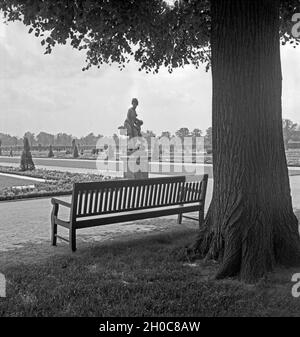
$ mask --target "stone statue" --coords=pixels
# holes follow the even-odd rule
[[[131,179],[144,179],[148,178],[148,170],[149,172],[148,163],[148,155],[146,151],[142,140],[141,127],[144,122],[137,118],[137,114],[136,109],[138,105],[138,101],[135,97],[132,100],[132,107],[129,108],[126,119],[123,125],[125,126],[118,128],[125,131],[128,138],[127,149],[127,155],[123,158],[124,162],[124,166],[126,169],[124,172],[124,178]],[[129,162],[136,163],[139,167],[137,171],[132,171],[130,167]]]
[[[128,111],[127,115],[127,119],[125,120],[124,127],[127,131],[127,135],[129,139],[137,137],[142,137],[141,132],[141,126],[143,125],[143,121],[142,121],[137,118],[137,114],[136,109],[138,105],[138,101],[136,98],[132,98],[132,106]]]

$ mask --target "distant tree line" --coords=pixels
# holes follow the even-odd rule
[[[104,136],[100,134],[96,136],[94,133],[90,133],[86,136],[79,138],[73,136],[73,135],[64,133],[52,134],[45,132],[41,132],[36,135],[28,131],[24,135],[23,137],[12,136],[8,134],[0,133],[0,156],[1,154],[1,146],[8,147],[23,146],[24,136],[28,139],[30,146],[49,147],[50,146],[65,146],[74,148],[74,140],[80,146],[96,146],[97,141]],[[197,128],[191,131],[186,127],[182,127],[173,134],[169,131],[163,131],[160,135],[156,135],[153,131],[149,130],[142,132],[142,136],[148,139],[154,137],[159,138],[166,137],[170,139],[176,136],[180,138],[191,137],[204,137],[205,147],[207,149],[212,149],[212,127],[210,127],[206,130],[205,134],[201,129]],[[283,133],[285,146],[288,147],[289,142],[300,142],[300,126],[289,119],[283,119]],[[117,140],[118,138],[118,134],[113,134],[113,138]]]
[[[28,139],[30,146],[43,146],[43,147],[52,145],[53,146],[70,146],[75,138],[77,144],[84,146],[92,146],[96,145],[97,141],[103,136],[100,133],[97,137],[94,133],[90,133],[86,136],[79,138],[72,136],[74,135],[63,133],[59,133],[55,135],[45,132],[40,132],[37,136],[33,133],[28,131],[24,135],[23,137],[12,136],[8,134],[0,133],[0,139],[3,146],[23,146],[24,136]],[[203,135],[203,132],[199,129],[195,129],[191,131],[187,128],[181,128],[175,132],[175,135],[168,131],[163,131],[159,137],[153,131],[149,130],[142,132],[143,137],[147,138],[156,137],[160,138],[163,137],[171,138],[175,136],[182,138],[187,137],[199,137]],[[210,128],[209,128],[206,133],[207,135],[211,135]],[[113,137],[114,139],[118,138],[118,134],[114,134]]]
[[[290,144],[291,142],[300,143],[300,126],[292,121],[288,119],[284,119],[283,122],[283,130],[284,144],[286,148],[290,147],[294,147]]]
[[[0,133],[0,139],[2,143],[2,146],[12,146],[10,147],[19,146],[23,146],[24,136],[28,139],[30,146],[38,146],[49,147],[50,145],[55,146],[71,146],[73,140],[75,139],[77,143],[85,146],[94,145],[96,144],[98,139],[104,136],[100,135],[97,136],[91,133],[86,136],[79,138],[77,138],[69,134],[64,133],[52,134],[45,132],[40,132],[37,136],[33,133],[28,131],[21,137],[12,136],[8,134]]]

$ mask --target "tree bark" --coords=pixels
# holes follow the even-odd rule
[[[193,248],[193,252],[199,256],[217,260],[221,262],[217,278],[222,278],[239,275],[240,279],[247,282],[254,282],[273,269],[275,264],[288,265],[300,264],[300,244],[297,219],[293,212],[287,165],[284,147],[282,127],[282,107],[281,103],[282,85],[279,32],[279,0],[211,0],[212,27],[211,47],[212,51],[213,103],[213,144],[214,181],[213,198],[204,225]]]

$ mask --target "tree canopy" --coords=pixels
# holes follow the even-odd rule
[[[152,0],[129,0],[125,1],[111,0],[46,0],[42,1],[28,0],[1,0],[0,7],[7,21],[22,21],[25,25],[30,26],[29,32],[40,38],[46,54],[51,52],[55,45],[70,43],[75,49],[86,50],[86,65],[83,69],[88,69],[92,66],[100,66],[104,63],[118,63],[121,69],[125,68],[126,63],[133,59],[140,63],[140,70],[156,72],[162,67],[167,67],[170,72],[175,68],[189,64],[193,64],[197,67],[202,63],[210,66],[210,29],[211,21],[209,0],[180,0],[176,1]],[[299,42],[291,34],[291,28],[294,23],[291,20],[293,14],[300,10],[300,0],[280,0],[281,6],[280,19],[281,23],[280,32],[283,45],[288,41],[295,44]]]

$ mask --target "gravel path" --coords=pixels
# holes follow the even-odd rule
[[[70,254],[66,243],[59,241],[57,249],[50,246],[50,219],[51,207],[50,198],[23,201],[3,202],[0,203],[0,267],[3,262],[3,258],[19,261],[25,256],[30,256],[30,259],[37,259],[42,256],[45,257],[61,253]],[[115,239],[125,238],[129,239],[137,235],[144,235],[150,233],[180,228],[176,223],[176,216],[171,217],[131,222],[133,223],[107,225],[102,227],[80,230],[78,232],[78,249],[84,246]],[[291,182],[294,208],[300,210],[300,176],[290,177]],[[212,180],[209,179],[206,208],[206,210],[211,199],[212,189]],[[197,228],[197,223],[185,220],[182,228]],[[67,219],[69,214],[66,208],[61,207],[60,214],[61,217]],[[67,231],[60,227],[59,233],[67,236]],[[69,200],[71,197],[63,197],[62,199]]]
[[[15,202],[0,203],[1,224],[0,229],[0,253],[5,252],[19,248],[28,247],[35,244],[45,244],[47,247],[50,243],[50,217],[51,209],[50,198]],[[127,223],[108,225],[101,227],[82,229],[77,232],[78,244],[79,249],[82,242],[91,243],[108,240],[119,236],[153,232],[166,230],[177,226],[177,216],[171,216],[171,217],[138,221]],[[68,213],[66,209],[61,207],[59,215],[63,219],[68,219]],[[59,226],[59,234],[66,237],[68,236],[68,231]],[[191,223],[194,228],[197,228],[197,222],[185,221],[187,223]],[[66,243],[58,241],[58,245],[66,246]],[[68,200],[65,196],[63,199]]]

